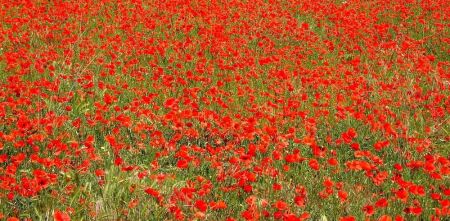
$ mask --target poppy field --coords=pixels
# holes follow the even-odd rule
[[[0,220],[10,221],[23,220],[274,220],[366,221],[450,220],[450,2],[446,0],[175,0],[0,0]]]

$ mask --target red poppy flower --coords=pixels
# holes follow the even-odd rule
[[[57,210],[55,210],[53,216],[54,220],[57,221],[70,221],[70,216],[67,214],[61,211]]]
[[[197,200],[195,203],[195,207],[201,211],[201,212],[205,212],[207,210],[208,206],[208,204],[202,200]]]

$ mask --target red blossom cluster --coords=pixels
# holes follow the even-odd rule
[[[377,220],[381,221],[420,220],[444,220],[450,218],[450,2],[445,0],[367,0],[321,0],[315,1],[293,0],[163,0],[153,1],[131,0],[60,0],[52,1],[30,0],[0,0],[0,221],[52,219],[58,221],[87,219],[100,220],[320,220]]]

